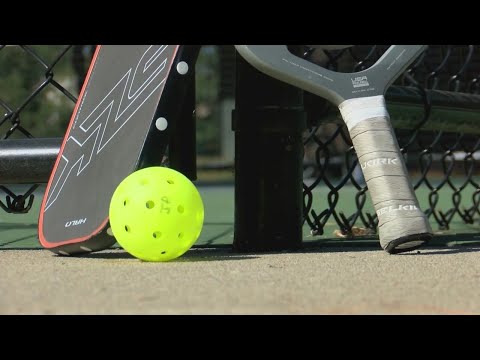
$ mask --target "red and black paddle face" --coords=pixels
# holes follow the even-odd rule
[[[98,45],[94,56],[46,190],[40,211],[39,224],[39,240],[44,247],[63,255],[100,250],[111,246],[115,241],[113,237],[107,234],[108,224],[108,210],[111,197],[118,184],[141,165],[145,165],[144,158],[148,158],[152,165],[160,165],[168,140],[168,132],[179,108],[191,71],[194,67],[199,48],[176,45]]]

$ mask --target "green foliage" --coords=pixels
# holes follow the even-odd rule
[[[39,58],[37,59],[18,46],[13,46],[3,49],[0,53],[0,100],[13,110],[22,109],[20,116],[20,124],[35,137],[55,137],[62,136],[66,129],[74,103],[52,84],[44,85],[47,80],[47,68],[55,61],[65,48],[65,45],[51,45],[45,46],[38,45],[29,47]],[[67,53],[53,69],[54,79],[76,96],[73,86],[75,77],[71,64],[69,53]],[[3,135],[12,123],[8,122],[0,128]],[[21,138],[23,135],[16,133]],[[37,91],[37,95],[31,96]]]

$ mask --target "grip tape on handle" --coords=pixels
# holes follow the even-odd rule
[[[348,100],[341,104],[339,108],[346,123],[362,169],[379,222],[378,228],[381,247],[390,252],[407,251],[417,247],[425,242],[431,235],[432,231],[427,217],[420,208],[402,155],[393,129],[391,125],[383,95],[373,97]]]

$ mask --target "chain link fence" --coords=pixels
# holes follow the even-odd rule
[[[0,109],[4,112],[0,117],[0,134],[1,140],[55,136],[61,137],[65,130],[72,111],[92,53],[93,46],[73,45],[43,46],[38,45],[0,45]],[[35,183],[23,193],[17,194],[9,187],[4,184],[0,184],[0,189],[5,195],[5,200],[0,202],[0,207],[5,211],[11,213],[27,213],[32,207],[34,199],[34,193],[39,185]],[[2,173],[11,170],[3,163]]]
[[[432,45],[396,82],[386,93],[387,105],[422,207],[439,230],[449,230],[456,221],[473,226],[480,216],[480,181],[479,177],[480,145],[480,48],[475,45]],[[63,136],[94,49],[93,45],[14,45],[0,45],[0,125],[1,140],[14,139],[55,138]],[[338,227],[340,236],[352,237],[358,234],[358,230],[375,232],[378,220],[369,203],[367,192],[348,133],[344,127],[337,109],[321,99],[305,94],[305,103],[309,119],[309,130],[304,137],[305,154],[304,165],[304,218],[314,236],[325,235],[325,226],[333,220]],[[388,46],[374,45],[358,45],[348,49],[332,51],[305,48],[304,57],[336,71],[355,72],[371,66],[386,50]],[[26,213],[32,208],[34,193],[39,184],[30,184],[26,191],[15,193],[9,184],[0,184],[0,207],[8,213]],[[199,95],[205,98],[198,113],[210,114],[224,81],[215,77],[217,67],[230,69],[230,65],[220,64],[213,51],[206,65],[208,79],[197,85],[209,89]],[[212,142],[219,135],[211,130],[219,125],[213,119],[212,123],[203,122],[200,131],[209,137],[207,149],[218,149]],[[340,204],[345,200],[356,203],[354,212],[342,209]],[[10,171],[4,162],[3,172]]]
[[[480,159],[480,104],[479,87],[480,65],[480,48],[474,45],[462,46],[432,46],[405,72],[387,92],[386,98],[391,118],[421,205],[439,232],[449,230],[458,221],[470,225],[477,223],[480,213],[479,163]],[[337,235],[351,238],[360,235],[374,234],[378,221],[367,195],[367,188],[358,167],[358,162],[347,130],[341,121],[339,112],[329,104],[312,100],[307,102],[310,118],[310,130],[305,136],[305,179],[304,190],[305,218],[314,235],[324,235],[327,223],[332,219],[339,228]],[[360,71],[372,65],[386,50],[388,46],[360,46],[338,51],[322,51],[307,49],[304,57],[336,71],[349,72]],[[339,205],[345,197],[355,203],[355,212],[345,213]],[[322,189],[322,195],[316,192]],[[354,191],[346,191],[348,187]]]

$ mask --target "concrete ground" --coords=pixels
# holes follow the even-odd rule
[[[167,263],[145,263],[133,258],[122,250],[114,249],[79,258],[59,257],[46,250],[0,250],[0,314],[480,314],[480,246],[460,246],[456,247],[427,248],[420,251],[398,255],[390,255],[378,249],[329,248],[319,247],[295,253],[241,255],[232,253],[227,249],[193,249],[177,260]]]

